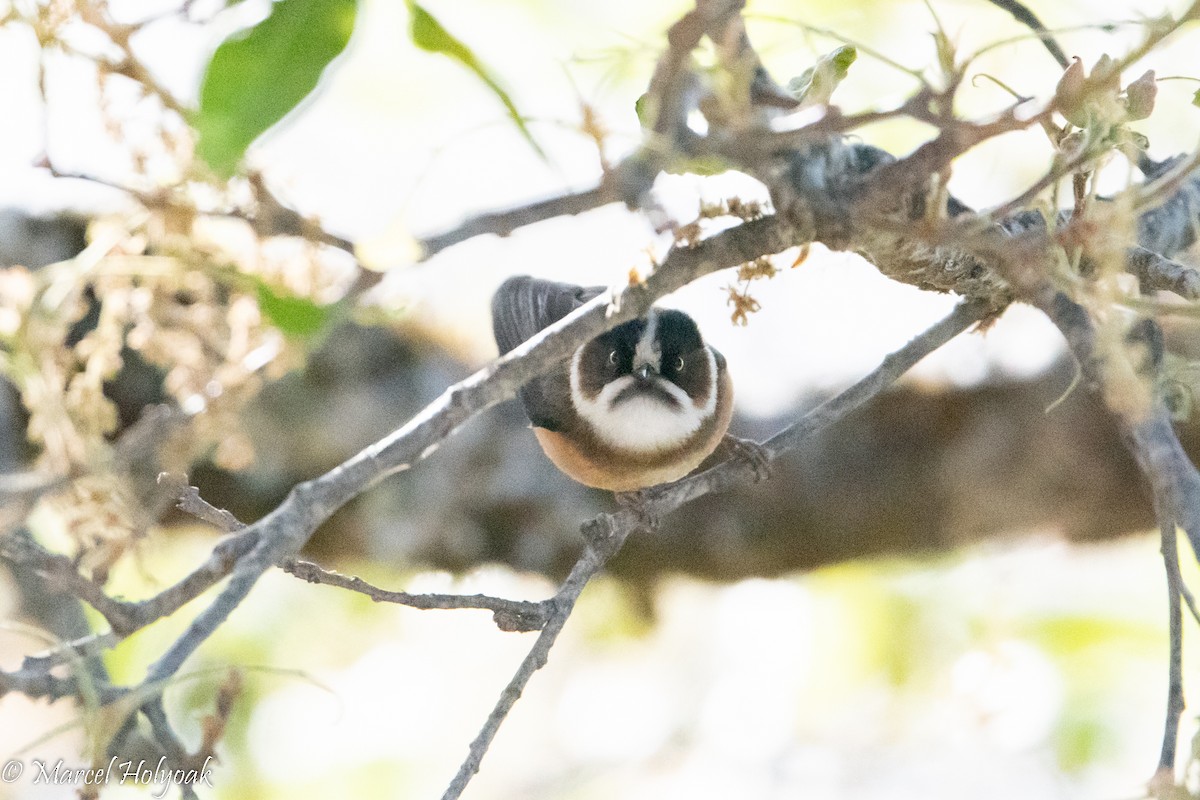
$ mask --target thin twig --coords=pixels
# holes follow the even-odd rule
[[[1179,586],[1181,595],[1185,604],[1194,620],[1200,625],[1200,610],[1197,606],[1195,598],[1193,594],[1188,588],[1185,582],[1181,580]]]
[[[1182,622],[1181,597],[1183,589],[1183,581],[1180,571],[1176,526],[1172,520],[1164,519],[1161,528],[1161,549],[1167,580],[1168,596],[1169,646],[1168,694],[1162,745],[1157,773],[1164,778],[1170,777],[1173,784],[1180,719],[1185,706],[1182,671]]]
[[[548,609],[546,603],[512,600],[479,594],[471,595],[442,594],[438,593],[422,594],[386,590],[375,586],[358,577],[353,577],[326,570],[311,562],[292,559],[280,565],[284,571],[310,583],[337,587],[366,595],[376,602],[394,603],[421,610],[449,610],[468,609],[491,610],[498,627],[505,631],[522,632],[538,630],[544,626],[548,618]]]
[[[736,135],[722,137],[711,143],[707,140],[698,144],[695,149],[702,153],[711,150],[718,155],[733,158],[740,162],[751,163],[778,153],[799,150],[811,143],[821,141],[835,135],[847,133],[868,125],[900,117],[923,117],[933,95],[924,89],[904,103],[891,109],[846,115],[836,106],[814,107],[798,112],[798,116],[807,121],[803,126],[782,130],[766,128],[749,131],[738,131]]]
[[[519,228],[561,216],[573,216],[623,199],[614,181],[609,181],[590,189],[534,202],[504,211],[482,214],[469,218],[448,231],[418,239],[424,255],[429,257],[453,245],[484,234],[507,236]]]
[[[43,495],[57,490],[66,486],[68,481],[65,477],[34,471],[0,473],[0,504],[15,502],[31,503]]]
[[[50,552],[37,543],[26,530],[17,530],[0,538],[0,556],[39,574],[54,586],[86,602],[104,617],[113,630],[123,635],[137,628],[137,605],[109,597],[101,586],[79,573],[73,560],[64,555]]]
[[[56,666],[93,658],[114,647],[126,638],[111,630],[93,634],[63,643],[48,651],[34,655],[24,656],[21,669],[29,671],[47,671]]]
[[[570,615],[579,596],[589,581],[599,572],[610,555],[620,549],[631,528],[607,541],[611,549],[606,553],[590,543],[587,548],[552,601],[552,611],[530,651],[522,661],[513,677],[502,691],[498,700],[479,733],[468,748],[468,754],[444,794],[442,800],[457,800],[476,773],[497,732],[535,672],[547,663],[550,651]]]
[[[9,541],[8,550],[18,547],[23,563],[38,564],[54,573],[59,579],[81,587],[83,591],[75,593],[102,613],[112,629],[65,643],[46,653],[26,657],[23,662],[24,669],[48,669],[81,656],[92,656],[117,645],[132,633],[164,617],[169,616],[199,596],[229,574],[238,560],[250,551],[259,539],[255,531],[241,531],[245,526],[228,512],[214,507],[200,497],[197,489],[166,473],[159,476],[159,483],[175,491],[179,507],[223,530],[238,532],[218,542],[206,560],[181,580],[148,599],[140,601],[120,601],[107,597],[97,586],[94,592],[82,584],[90,583],[62,556],[49,553],[38,547],[31,548],[20,542]],[[0,548],[7,541],[0,538]],[[7,558],[14,555],[5,551]]]
[[[481,234],[508,235],[518,228],[554,217],[577,214],[614,202],[622,201],[631,206],[637,205],[648,190],[658,172],[657,163],[688,135],[687,118],[696,101],[695,93],[689,90],[694,77],[690,56],[710,26],[717,26],[740,11],[741,2],[702,2],[672,25],[667,34],[668,47],[660,58],[647,90],[644,107],[652,111],[653,119],[649,125],[656,146],[645,148],[626,159],[613,169],[597,187],[532,203],[505,211],[480,215],[467,220],[447,232],[420,239],[426,258],[452,245]]]
[[[427,594],[414,594],[402,591],[386,590],[375,586],[358,577],[347,576],[321,567],[314,563],[297,559],[287,559],[279,565],[282,570],[309,583],[332,586],[364,594],[376,602],[394,603],[422,610],[480,609],[492,611],[497,625],[505,631],[526,631],[539,630],[545,623],[548,613],[543,603],[511,600],[483,595]],[[242,531],[247,526],[228,511],[215,507],[200,496],[197,487],[181,485],[178,491],[178,508],[228,532]],[[160,476],[160,482],[171,480],[166,476]]]
[[[163,749],[169,764],[182,768],[192,761],[186,748],[175,733],[164,710],[161,694],[156,694],[142,706],[140,711],[150,724],[156,741]],[[197,800],[197,795],[191,783],[179,782],[180,800]]]
[[[165,473],[159,476],[159,483],[171,483],[176,485],[177,508],[214,526],[226,533],[234,533],[242,530],[247,526],[228,510],[218,508],[205,501],[200,495],[198,488],[190,485],[174,476]]]

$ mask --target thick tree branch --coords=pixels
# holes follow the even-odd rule
[[[1196,554],[1200,557],[1200,474],[1182,449],[1167,412],[1160,399],[1147,387],[1144,400],[1110,405],[1129,442],[1130,447],[1152,489],[1161,518],[1173,521],[1183,528]],[[1048,290],[1036,303],[1050,318],[1063,335],[1090,384],[1104,391],[1108,383],[1106,355],[1099,348],[1094,324],[1085,310],[1062,294]]]
[[[1124,375],[1138,371],[1129,353],[1101,351],[1092,318],[1082,306],[1053,288],[1052,279],[1062,274],[1063,252],[1073,247],[1085,256],[1090,235],[1086,214],[1076,214],[1051,237],[1043,224],[989,224],[955,202],[930,204],[938,173],[962,152],[998,132],[1020,125],[1017,116],[983,125],[966,125],[946,115],[937,137],[903,160],[833,141],[787,154],[774,169],[750,164],[770,187],[776,208],[807,238],[866,253],[886,275],[923,287],[957,291],[992,304],[1016,297],[1036,304],[1059,326],[1090,384],[1099,389],[1124,430],[1131,450],[1152,488],[1164,532],[1179,522],[1200,557],[1200,474],[1184,452],[1151,378]],[[1141,246],[1127,255],[1128,266],[1149,287],[1166,287],[1188,298],[1195,296],[1195,273],[1166,259],[1194,240],[1198,210],[1196,169],[1200,153],[1148,174],[1147,184],[1127,192],[1135,207],[1162,204],[1140,216],[1138,231]],[[1164,541],[1171,596],[1172,657],[1168,713],[1161,766],[1173,769],[1182,688],[1179,658],[1182,581],[1175,581]],[[1178,19],[1149,33],[1144,42],[1123,60],[1129,64],[1195,14],[1196,4]],[[954,219],[947,224],[941,220],[946,210]],[[1079,290],[1080,297],[1088,298],[1086,283]],[[1044,120],[1053,103],[1036,116]],[[1159,358],[1149,346],[1151,362]]]
[[[1129,271],[1138,278],[1143,292],[1149,293],[1155,290],[1170,291],[1188,300],[1200,299],[1200,272],[1143,247],[1135,247],[1130,249],[1127,261]]]

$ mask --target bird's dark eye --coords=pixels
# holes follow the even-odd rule
[[[682,371],[685,365],[684,358],[680,356],[676,358],[675,367],[676,371]]]
[[[608,359],[610,364],[617,364],[617,352],[618,351],[614,350],[610,352]]]

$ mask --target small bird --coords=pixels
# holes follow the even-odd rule
[[[680,478],[697,468],[723,441],[732,416],[733,391],[723,355],[703,341],[694,319],[681,311],[651,308],[646,316],[621,324],[581,346],[568,360],[521,388],[519,395],[542,450],[561,471],[584,485],[626,494]],[[505,281],[493,296],[493,332],[502,355],[605,291],[604,287],[585,287],[520,276]]]

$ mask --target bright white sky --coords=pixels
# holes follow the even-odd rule
[[[592,185],[599,175],[594,147],[570,127],[578,118],[577,90],[596,106],[613,133],[609,156],[617,158],[632,147],[638,130],[632,103],[643,89],[664,29],[685,4],[616,1],[428,2],[428,7],[501,77],[551,157],[548,165],[531,152],[490,94],[457,64],[416,50],[407,40],[405,6],[393,0],[364,0],[355,39],[319,96],[251,152],[282,196],[378,253],[401,252],[404,235],[437,232],[468,215]],[[731,326],[723,292],[730,275],[713,275],[665,300],[696,315],[707,337],[729,358],[744,411],[767,414],[785,410],[801,393],[844,385],[947,311],[953,300],[886,281],[859,258],[816,249],[804,265],[754,287],[763,308],[744,329]],[[489,236],[450,249],[418,267],[398,267],[385,283],[382,301],[411,308],[422,320],[449,327],[469,358],[481,364],[493,353],[486,308],[491,292],[507,275],[524,272],[584,283],[617,283],[635,266],[646,270],[648,248],[662,255],[666,244],[640,216],[609,207],[581,218],[550,221],[503,241]],[[35,91],[36,48],[27,30],[0,30],[0,102],[9,120],[0,130],[0,202],[40,210],[108,202],[111,195],[80,182],[57,182],[29,168],[43,150],[42,116]],[[1036,374],[1060,353],[1057,336],[1037,313],[1016,307],[988,335],[964,338],[926,361],[917,374],[929,380],[978,381],[994,369],[1011,374]],[[124,155],[106,136],[95,110],[95,78],[87,66],[58,59],[49,64],[49,150],[63,168],[119,177]],[[919,2],[807,3],[804,21],[839,30],[912,67],[931,63],[933,21]],[[1050,155],[1044,135],[1012,134],[978,149],[956,165],[953,189],[976,206],[1000,202],[1034,181]],[[135,42],[166,85],[187,101],[194,99],[204,58],[226,32],[261,13],[266,4],[252,0],[213,31],[162,21]],[[1141,125],[1158,157],[1195,147],[1200,113],[1188,103],[1195,85],[1181,81],[1162,84],[1156,116]],[[862,53],[834,99],[850,110],[899,104],[912,87],[911,79]],[[982,0],[933,3],[942,23],[967,52],[986,42],[1021,35],[1025,30]],[[1028,41],[996,50],[977,64],[1026,94],[1049,95],[1059,70],[1039,46]],[[752,18],[751,32],[778,78],[797,74],[835,41],[806,36],[793,26]],[[715,179],[673,177],[660,182],[662,202],[684,222],[694,216],[698,197],[761,196],[761,186],[734,175]],[[1031,3],[1052,28],[1150,15],[1182,3],[1089,2]],[[1114,34],[1086,31],[1061,36],[1066,50],[1091,64],[1104,49],[1118,53],[1136,37],[1131,28]],[[901,154],[921,142],[922,129],[899,122],[862,131],[862,138]],[[963,111],[984,115],[1008,98],[985,81],[964,89]],[[1145,62],[1163,74],[1185,74],[1193,63],[1186,46],[1175,46]],[[794,2],[766,0],[750,3],[750,15],[796,15]],[[139,16],[167,3],[128,0],[115,8]]]

